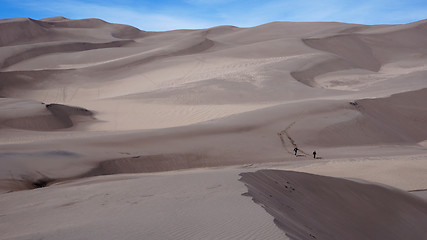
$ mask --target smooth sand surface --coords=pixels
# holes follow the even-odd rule
[[[243,173],[241,179],[249,189],[248,193],[256,203],[262,205],[265,210],[275,217],[275,223],[286,231],[290,239],[425,239],[427,235],[425,224],[427,220],[427,202],[408,193],[396,189],[388,188],[365,182],[360,183],[348,180],[290,171],[263,170],[253,173]]]
[[[427,143],[427,20],[401,25],[366,25],[339,23],[308,23],[275,22],[251,28],[220,26],[208,29],[146,32],[127,25],[113,24],[97,19],[72,20],[60,17],[38,20],[26,18],[0,20],[0,219],[0,239],[118,239],[277,239],[285,237],[284,232],[273,224],[273,217],[242,194],[246,191],[244,184],[238,181],[240,173],[268,168],[295,171],[376,182],[412,192],[427,189]],[[332,184],[328,191],[343,193]],[[297,156],[292,152],[295,147],[300,148]],[[311,154],[315,149],[318,154],[315,160]],[[306,189],[306,196],[317,195]]]
[[[238,172],[234,169],[219,171],[195,171],[183,173],[176,173],[141,175],[119,175],[86,179],[54,185],[48,188],[4,194],[0,200],[2,214],[8,218],[2,217],[0,227],[2,239],[32,239],[41,237],[45,239],[80,239],[84,238],[97,239],[227,239],[287,239],[285,233],[276,227],[271,216],[262,209],[255,206],[250,199],[241,195],[245,190],[245,186],[238,181]]]

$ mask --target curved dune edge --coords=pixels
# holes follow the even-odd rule
[[[93,120],[94,113],[84,108],[77,107],[58,104],[48,104],[35,107],[30,105],[30,103],[23,103],[14,107],[19,108],[23,112],[21,115],[0,117],[0,127],[6,128],[37,131],[50,131],[62,129],[67,129],[75,126],[80,122]],[[29,111],[32,110],[33,112],[26,113],[23,111]],[[8,111],[4,110],[0,112]]]
[[[85,173],[70,177],[65,177],[53,178],[37,172],[32,176],[25,176],[20,179],[0,179],[0,192],[9,192],[34,189],[50,186],[51,184],[65,182],[74,180],[99,176],[135,173],[148,173],[163,172],[181,170],[186,170],[198,168],[223,167],[237,164],[238,163],[224,161],[205,154],[198,154],[173,153],[169,154],[163,154],[140,156],[112,159],[101,161]]]
[[[253,173],[242,173],[240,181],[244,182],[248,188],[248,194],[270,214],[274,217],[276,225],[284,230],[291,239],[349,239],[425,239],[427,235],[425,224],[427,220],[427,202],[402,191],[383,186],[367,183],[361,183],[344,179],[322,176],[299,172],[272,170],[261,170]]]
[[[368,144],[393,144],[397,143],[412,144],[417,144],[425,140],[427,136],[427,130],[424,125],[427,119],[427,106],[424,104],[427,99],[427,88],[419,90],[399,93],[383,98],[366,98],[350,102],[349,107],[361,114],[352,119],[327,126],[320,130],[317,141],[322,145],[337,146],[350,146]]]
[[[310,65],[303,69],[296,70],[291,72],[291,76],[296,80],[308,86],[315,87],[328,87],[316,82],[315,78],[324,74],[351,69],[360,69],[370,71],[373,73],[378,73],[385,64],[401,59],[410,59],[414,57],[407,54],[410,52],[404,52],[410,49],[420,49],[420,54],[426,54],[423,41],[426,39],[425,31],[427,28],[427,22],[425,20],[409,24],[403,29],[399,26],[392,26],[387,30],[383,31],[371,32],[365,27],[359,27],[346,29],[351,32],[339,32],[332,35],[316,37],[316,36],[301,39],[304,44],[309,47],[320,51],[328,55],[321,61]],[[410,34],[416,41],[402,41],[402,39],[406,39]],[[393,49],[393,51],[388,51],[385,49]]]
[[[96,167],[79,177],[89,177],[101,175],[108,175],[128,173],[143,173],[156,172],[169,171],[202,167],[215,166],[213,162],[208,161],[205,156],[196,154],[165,154],[161,155],[135,156],[134,157],[115,159],[100,161]]]
[[[82,42],[58,43],[42,44],[36,45],[30,49],[19,52],[4,59],[4,60],[0,68],[6,68],[15,64],[26,60],[44,55],[56,53],[65,53],[86,51],[90,50],[108,48],[116,48],[124,46],[129,44],[134,43],[134,40],[115,40],[117,41],[104,42],[100,43]]]
[[[106,36],[110,35],[112,39],[134,39],[143,37],[149,34],[134,27],[126,25],[109,23],[100,19],[93,18],[87,19],[69,19],[62,17],[56,17],[52,18],[48,18],[37,20],[29,18],[4,19],[0,19],[0,30],[4,33],[0,38],[0,46],[12,46],[37,42],[42,42],[46,41],[46,36],[48,36],[50,41],[58,41],[63,39],[64,32],[57,31],[58,28],[66,29],[70,29],[74,28],[99,30],[107,32]],[[87,32],[86,36],[90,36],[94,32]],[[69,35],[68,39],[76,37],[75,35]]]

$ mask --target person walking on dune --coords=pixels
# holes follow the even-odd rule
[[[296,147],[295,146],[294,151],[295,156],[297,156],[297,153],[299,149]]]
[[[316,153],[317,155],[316,151],[313,151],[313,158],[316,159]]]

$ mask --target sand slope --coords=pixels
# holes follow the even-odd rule
[[[140,175],[125,175],[91,178],[30,191],[21,191],[3,195],[0,199],[0,209],[4,217],[0,218],[0,239],[32,239],[41,237],[45,239],[118,239],[198,239],[287,239],[284,233],[274,225],[273,218],[252,203],[250,199],[241,195],[245,190],[244,185],[238,181],[238,169],[227,169],[220,171],[198,171],[183,173]]]
[[[27,100],[4,98],[0,100],[2,108],[1,107],[0,127],[5,128],[20,129],[38,131],[45,131],[70,128],[74,126],[75,122],[90,121],[93,113],[84,108],[74,107],[58,104],[46,104]]]
[[[365,182],[361,183],[342,179],[289,171],[263,170],[253,173],[243,173],[241,179],[247,186],[249,190],[248,194],[269,213],[275,217],[275,221],[278,226],[286,231],[290,239],[425,239],[427,235],[425,224],[427,220],[427,202],[402,191]]]

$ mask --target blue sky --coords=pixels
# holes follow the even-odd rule
[[[28,17],[37,19],[55,16],[62,16],[73,19],[88,18],[99,18],[110,22],[128,24],[149,31],[160,31],[176,29],[185,29],[206,28],[221,25],[232,25],[240,27],[250,27],[274,21],[335,21],[351,23],[372,24],[392,24],[413,22],[427,18],[427,0],[282,0],[248,0],[244,1],[236,0],[162,0],[155,1],[143,0],[43,0],[0,0],[0,18]]]

